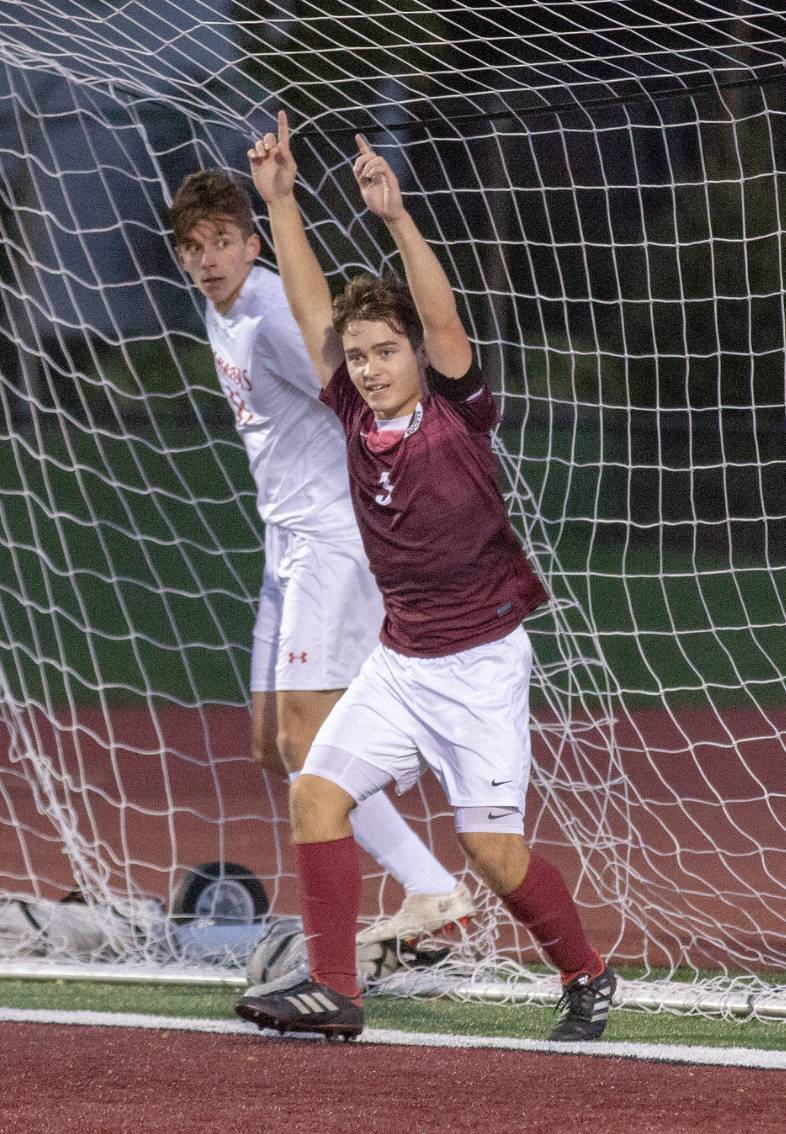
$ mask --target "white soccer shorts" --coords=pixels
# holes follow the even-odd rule
[[[265,563],[254,632],[251,669],[251,692],[286,690],[300,691],[345,689],[357,675],[364,662],[376,646],[384,614],[381,597],[372,576],[359,536],[330,544],[268,524],[265,535]]]
[[[529,685],[533,655],[528,635],[520,626],[505,638],[442,658],[411,658],[379,644],[319,730],[302,772],[326,776],[356,798],[362,794],[363,763],[391,776],[399,794],[413,785],[425,766],[432,768],[453,808],[485,808],[495,815],[513,807],[523,816],[531,762],[529,726]],[[361,764],[356,777],[352,770],[353,757]]]

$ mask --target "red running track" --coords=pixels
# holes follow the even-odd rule
[[[652,1064],[628,1060],[495,1051],[342,1045],[250,1037],[5,1023],[0,1028],[0,1059],[4,1085],[0,1095],[1,1134],[210,1134],[235,1131],[270,1134],[391,1134],[391,1130],[417,1134],[560,1134],[577,1131],[610,1134],[779,1134],[783,1129],[784,1072],[732,1068]]]

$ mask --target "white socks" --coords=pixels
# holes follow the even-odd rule
[[[349,815],[356,841],[365,850],[410,893],[431,894],[447,894],[456,888],[457,881],[438,861],[431,852],[404,820],[384,791],[379,790],[358,804]],[[289,773],[290,783],[294,781],[300,773]]]

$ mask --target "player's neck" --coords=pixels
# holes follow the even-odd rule
[[[241,294],[253,270],[254,265],[252,264],[242,280],[231,294],[225,300],[218,302],[213,301],[213,305],[218,314],[223,318],[228,317]]]

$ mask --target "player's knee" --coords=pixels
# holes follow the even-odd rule
[[[293,835],[296,842],[327,841],[344,836],[349,828],[349,813],[356,803],[346,792],[331,781],[313,775],[303,774],[296,779],[290,790],[290,806]]]
[[[287,770],[282,761],[276,741],[268,736],[261,736],[253,735],[251,745],[251,754],[253,759],[266,771],[278,776],[286,776]]]
[[[465,850],[473,865],[485,879],[497,876],[506,863],[507,856],[505,847],[497,845],[496,841],[489,842],[476,837],[470,841],[465,835],[462,841]]]
[[[487,832],[459,832],[459,839],[474,868],[489,888],[499,895],[508,894],[519,886],[526,873],[529,860],[529,853],[522,836],[511,833],[505,834],[498,834]]]
[[[322,718],[318,712],[315,719],[314,694],[306,693],[300,694],[286,693],[279,705],[277,742],[279,754],[289,772],[301,771],[314,736],[316,729]]]
[[[279,760],[289,772],[300,771],[307,755],[309,744],[308,736],[298,726],[296,721],[280,726],[277,737],[277,751]]]

